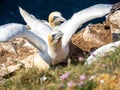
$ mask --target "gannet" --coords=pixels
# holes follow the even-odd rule
[[[31,27],[32,31],[22,30],[25,29],[23,26],[19,25],[12,25],[14,26],[14,30],[13,28],[7,28],[11,26],[13,26],[9,24],[4,26],[1,26],[0,31],[0,42],[4,41],[8,41],[11,38],[16,38],[16,36],[22,37],[28,39],[28,41],[34,45],[40,51],[40,55],[43,59],[44,60],[50,65],[51,64],[53,65],[65,61],[63,60],[67,58],[69,51],[69,43],[72,36],[81,25],[90,20],[104,16],[110,12],[112,8],[112,5],[110,4],[99,4],[92,6],[86,9],[80,11],[74,14],[71,18],[60,25],[57,29],[58,30],[53,30],[52,28],[45,24],[41,21],[35,18],[27,16],[28,19],[25,20],[27,20],[33,21],[31,22],[28,21],[27,24]],[[57,38],[59,37],[58,42],[59,43],[55,43],[57,44],[52,45],[53,40],[56,40],[56,38],[52,40],[47,38],[54,38],[54,36],[57,37]],[[54,32],[61,33],[63,34],[60,34],[61,37],[57,36],[55,35],[58,35],[54,33]],[[8,30],[3,30],[6,29]],[[11,29],[13,30],[10,30]]]
[[[55,27],[60,25],[61,24],[67,20],[61,15],[63,14],[59,13],[61,12],[55,11],[51,13],[50,14],[48,18],[48,21],[51,27]]]
[[[46,35],[46,38],[42,39],[44,38],[39,37],[36,31],[34,30],[28,30],[25,26],[25,25],[14,23],[9,23],[11,24],[7,24],[0,26],[0,31],[1,29],[0,36],[0,42],[4,43],[5,42],[10,41],[16,38],[22,38],[26,39],[39,50],[39,53],[42,58],[43,59],[47,62],[46,63],[50,64],[51,63],[55,63],[52,60],[56,59],[58,57],[59,53],[61,50],[61,45],[62,47],[61,43],[62,45],[61,41],[63,34],[62,32],[58,30],[54,30],[49,33],[47,37]]]
[[[67,20],[62,16],[62,14],[59,12],[58,11],[54,11],[50,13],[48,17],[48,22],[46,20],[40,20],[47,25],[53,28],[53,27],[59,26],[61,24],[65,21]],[[23,17],[24,20],[25,20],[25,22],[27,22],[28,25],[29,26],[28,22],[32,22],[31,19],[29,19],[29,17],[34,19],[36,19],[34,15],[30,14],[28,12],[24,10],[21,7],[19,7],[19,10],[22,17]],[[28,17],[28,16],[30,16]]]
[[[114,52],[119,46],[120,48],[120,41],[118,41],[116,42],[110,43],[103,46],[94,51],[87,59],[85,64],[90,64],[95,61],[100,57],[104,56],[110,52]]]

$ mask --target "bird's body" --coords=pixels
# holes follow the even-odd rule
[[[118,42],[114,42],[103,46],[99,48],[95,51],[87,58],[86,63],[86,64],[90,64],[95,61],[100,57],[106,56],[104,55],[111,53],[109,52],[114,52],[119,46],[120,48],[120,41],[116,41]]]
[[[1,26],[2,28],[0,28],[0,35],[5,34],[6,31],[7,33],[4,38],[1,35],[0,38],[0,42],[7,41],[11,38],[16,38],[16,36],[18,36],[24,38],[25,38],[31,43],[40,51],[40,55],[44,61],[45,61],[49,64],[56,64],[62,62],[63,62],[63,60],[67,58],[69,51],[69,43],[72,36],[77,30],[81,25],[88,21],[96,18],[101,17],[109,13],[112,7],[112,5],[108,4],[97,4],[99,5],[95,5],[83,10],[76,13],[68,20],[61,24],[57,29],[58,30],[54,30],[50,27],[34,17],[31,17],[28,13],[23,16],[25,16],[24,18],[27,23],[30,27],[31,29],[30,31],[26,30],[26,28],[22,25],[17,24],[18,29],[17,27],[16,29],[16,24],[14,24],[13,28],[7,29],[9,28],[6,28],[11,26],[10,24],[7,26],[5,27]],[[6,30],[4,33],[3,28],[5,28]],[[15,29],[14,33],[13,31],[12,33],[12,29]]]
[[[57,55],[61,55],[58,53],[62,53],[60,49],[59,51],[59,47],[61,50],[60,46],[61,47],[61,39],[60,41],[58,40],[60,37],[60,40],[63,34],[62,35],[61,31],[52,31],[48,34],[49,35],[45,37],[47,38],[46,41],[38,35],[40,34],[36,32],[38,31],[33,30],[29,30],[31,31],[27,30],[27,29],[24,25],[20,24],[12,23],[11,24],[7,24],[2,26],[0,26],[1,33],[0,34],[1,35],[0,42],[5,42],[13,40],[15,38],[22,38],[26,39],[39,50],[40,55],[46,62],[46,63],[50,64],[55,62],[52,61],[54,61],[58,58],[55,58],[59,56]],[[53,35],[59,35],[53,38],[52,34]],[[58,43],[59,41],[60,43]]]

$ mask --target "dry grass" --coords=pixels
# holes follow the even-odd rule
[[[88,66],[88,65],[81,64],[81,63],[78,59],[78,63],[77,64],[73,64],[70,59],[66,64],[60,64],[55,66],[51,66],[51,68],[46,72],[40,72],[35,68],[30,69],[30,70],[23,69],[14,73],[15,74],[10,75],[10,79],[8,75],[7,77],[1,79],[0,82],[0,90],[119,90],[120,86],[119,83],[120,85],[120,48],[117,48],[115,53],[110,53],[104,57],[99,58],[98,61],[97,61],[92,64]],[[83,76],[84,78],[82,79],[79,77]],[[7,78],[9,79],[4,79]],[[4,84],[2,83],[5,82]]]

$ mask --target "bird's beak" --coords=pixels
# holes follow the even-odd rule
[[[55,23],[57,24],[59,21],[59,24],[61,24],[67,20],[61,16],[57,16],[59,17],[55,19],[54,22]]]
[[[64,33],[58,33],[55,37],[54,39],[58,40],[58,39],[62,38],[63,34]]]

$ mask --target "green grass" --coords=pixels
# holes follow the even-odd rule
[[[94,80],[95,79],[90,80],[91,76],[103,74],[107,74],[106,73],[111,75],[117,72],[118,74],[120,70],[120,48],[118,48],[117,47],[116,52],[112,53],[112,52],[108,54],[104,57],[98,58],[98,60],[92,64],[88,66],[89,65],[85,65],[81,64],[78,60],[78,64],[75,64],[71,63],[71,59],[66,65],[61,65],[51,66],[51,68],[46,72],[40,72],[35,68],[33,68],[29,70],[23,69],[13,74],[16,76],[11,76],[13,77],[6,79],[2,79],[7,81],[6,82],[6,83],[0,85],[0,90],[92,90],[98,86],[100,84]],[[65,80],[61,80],[60,76],[66,73],[67,73],[71,74]],[[85,75],[86,77],[86,79],[85,80],[81,80],[78,78],[82,75]],[[39,79],[44,76],[45,78],[46,76],[46,80],[42,81]],[[70,82],[74,82],[69,86],[68,87],[68,83],[70,83]],[[83,85],[81,86],[77,84],[81,83],[82,81]],[[108,89],[103,89],[105,90],[109,89],[106,87]]]

